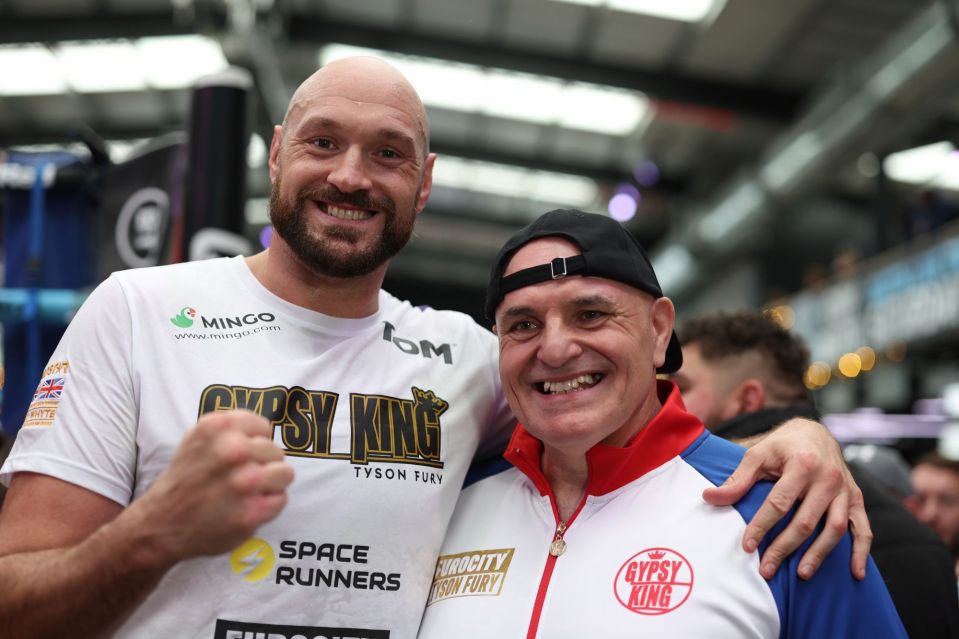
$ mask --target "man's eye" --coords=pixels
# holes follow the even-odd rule
[[[326,149],[330,149],[334,147],[332,140],[324,138],[320,138],[312,141],[312,145],[319,148]]]
[[[587,310],[582,312],[581,316],[583,320],[590,321],[594,321],[603,318],[606,314],[600,311],[592,310]]]
[[[536,326],[535,323],[529,320],[521,320],[510,325],[510,332],[517,333],[522,333],[529,332],[535,329]]]
[[[392,149],[383,149],[380,153],[383,158],[390,159],[397,159],[401,157],[399,153]]]

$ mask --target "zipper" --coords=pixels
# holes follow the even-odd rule
[[[563,537],[567,527],[565,522],[560,522],[557,527],[554,536],[554,538],[549,548],[549,554],[553,557],[557,557],[563,554],[566,549],[566,543]]]
[[[527,635],[527,639],[536,639],[541,613],[553,571],[558,558],[565,553],[567,546],[564,536],[586,502],[587,495],[584,494],[582,501],[566,522],[560,521],[557,508],[550,495],[550,500],[552,504],[554,515],[558,523],[548,550],[548,554],[534,604]]]

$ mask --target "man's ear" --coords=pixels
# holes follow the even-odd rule
[[[432,180],[433,170],[436,158],[436,153],[429,153],[424,163],[424,171],[422,184],[417,199],[415,209],[417,214],[421,212],[425,207],[432,190]]]
[[[756,412],[765,408],[767,396],[764,385],[758,380],[754,378],[749,378],[740,383],[725,402],[723,410],[723,419],[730,419],[736,416]]]
[[[268,164],[271,183],[275,180],[278,168],[278,159],[280,148],[282,144],[282,139],[283,133],[281,125],[275,125],[271,142]]]
[[[672,333],[675,322],[675,309],[671,299],[664,297],[654,299],[650,311],[651,327],[654,338],[654,364],[657,369],[665,363],[666,352]]]

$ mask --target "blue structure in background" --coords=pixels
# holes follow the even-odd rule
[[[20,428],[45,364],[87,290],[96,283],[96,225],[93,218],[95,207],[92,187],[97,172],[87,160],[66,152],[36,153],[10,152],[0,168],[0,186],[4,201],[4,287],[0,289],[0,319],[3,323],[3,359],[5,378],[0,419],[7,434],[12,435]]]

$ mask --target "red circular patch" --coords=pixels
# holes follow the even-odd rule
[[[668,613],[682,605],[688,598],[692,590],[694,578],[691,565],[685,557],[673,550],[659,547],[645,549],[629,558],[619,570],[614,581],[614,591],[618,601],[629,610],[638,614],[649,615],[658,615]]]

